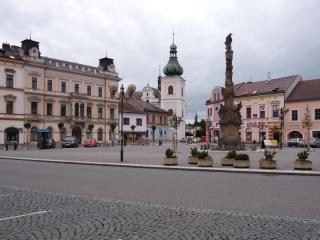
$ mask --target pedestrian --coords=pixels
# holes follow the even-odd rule
[[[162,141],[163,140],[159,139],[159,146],[162,146]]]

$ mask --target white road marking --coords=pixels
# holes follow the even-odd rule
[[[0,196],[1,197],[6,196],[10,196],[14,194],[3,194],[1,195]]]
[[[0,221],[10,220],[11,219],[20,218],[22,217],[35,215],[42,214],[52,211],[50,210],[46,210],[44,211],[40,211],[26,214],[14,216],[3,218],[0,219]]]

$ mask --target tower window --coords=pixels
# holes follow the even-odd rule
[[[168,95],[173,95],[173,86],[170,85],[168,88]]]
[[[13,88],[13,75],[11,74],[7,74],[6,77],[6,87],[9,88]]]

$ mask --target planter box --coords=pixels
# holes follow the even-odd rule
[[[233,163],[233,167],[238,168],[249,168],[250,166],[250,160],[234,160]]]
[[[197,163],[199,167],[212,167],[213,165],[213,160],[211,159],[212,160],[208,160],[198,159],[198,163]]]
[[[164,158],[164,165],[177,165],[177,158]]]
[[[224,166],[233,166],[233,163],[234,159],[232,158],[227,158],[225,157],[221,159],[221,165]]]
[[[260,160],[259,161],[259,165],[261,169],[275,169],[277,168],[277,164],[276,160],[270,160],[262,159]]]
[[[294,163],[294,169],[299,170],[312,170],[312,161],[308,160],[295,160]]]
[[[191,164],[197,164],[198,162],[198,157],[189,156],[188,159],[188,163]]]

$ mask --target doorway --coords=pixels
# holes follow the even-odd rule
[[[82,131],[80,127],[78,126],[76,126],[72,128],[72,136],[76,137],[79,144],[81,144],[82,140]]]

